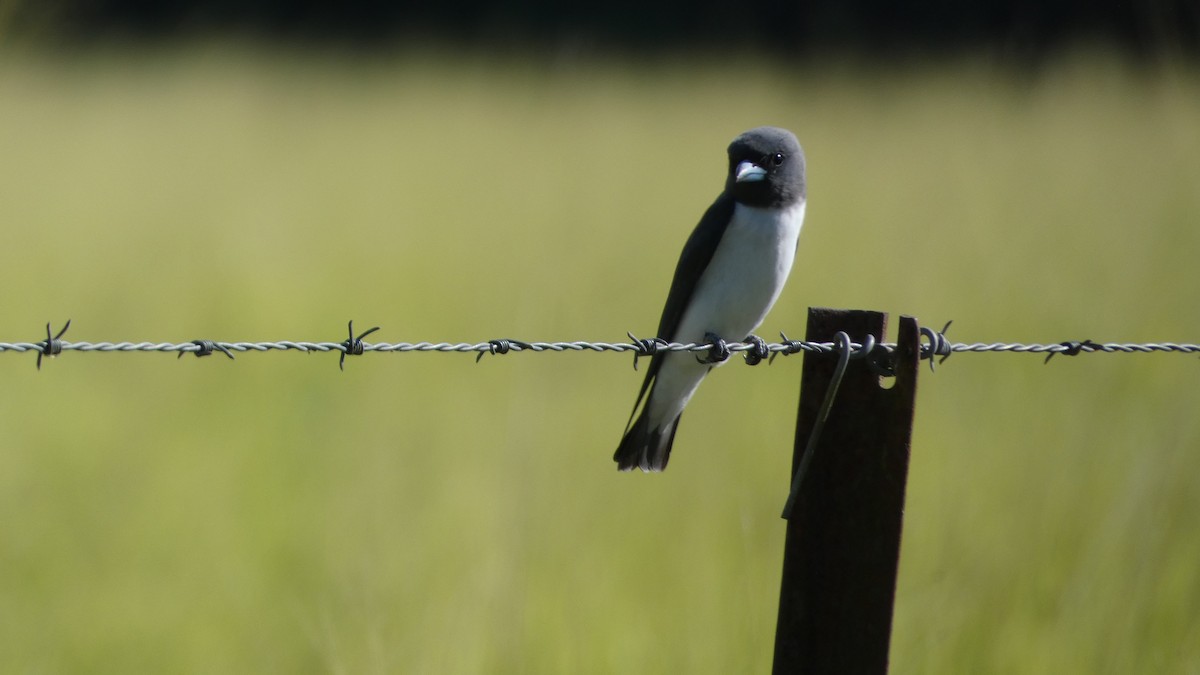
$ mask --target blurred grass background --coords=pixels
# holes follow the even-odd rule
[[[760,333],[802,335],[808,305],[911,313],[959,341],[1193,341],[1200,339],[1200,81],[1194,68],[1168,62],[1133,64],[1097,49],[1072,52],[1025,73],[971,58],[866,68],[851,59],[794,69],[772,61],[669,58],[546,61],[429,50],[369,55],[198,42],[182,49],[90,49],[68,55],[12,49],[0,58],[0,190],[5,236],[0,252],[0,341],[35,341],[44,322],[73,320],[69,341],[340,340],[348,318],[381,341],[611,340],[653,332],[681,243],[723,183],[725,144],[744,128],[771,123],[794,129],[808,152],[811,202],[792,281]],[[0,672],[409,673],[761,673],[769,671],[800,360],[716,372],[689,408],[668,473],[619,476],[609,461],[641,379],[627,357],[611,354],[515,355],[364,355],[338,372],[335,355],[270,354],[208,359],[69,353],[34,370],[32,355],[0,354]],[[892,649],[893,673],[1200,673],[1200,395],[1197,359],[1175,355],[1041,357],[958,355],[921,382]]]

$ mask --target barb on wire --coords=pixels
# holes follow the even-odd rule
[[[488,350],[479,352],[476,358],[476,364],[480,361],[485,354],[500,355],[506,354],[511,350],[521,351],[530,348],[530,344],[519,340],[503,339],[488,340]]]
[[[667,341],[657,337],[643,340],[635,337],[633,333],[627,332],[627,336],[635,345],[633,365],[633,370],[637,370],[638,359],[643,356],[648,356],[652,357],[669,344]]]
[[[802,342],[790,340],[785,333],[781,331],[780,336],[784,349],[772,353],[768,362],[769,365],[773,364],[775,357],[782,353],[786,356],[798,353],[801,349]]]
[[[50,322],[46,323],[46,339],[39,343],[41,347],[37,357],[36,366],[39,372],[43,357],[52,358],[61,353],[63,349],[63,345],[61,338],[70,327],[71,323],[71,319],[68,319],[62,329],[56,334],[52,334]]]
[[[339,358],[339,370],[344,370],[344,362],[347,355],[357,356],[364,353],[365,346],[362,340],[366,336],[379,330],[380,326],[373,327],[355,337],[353,329],[353,320],[348,321],[348,338],[345,342],[341,343],[343,350]]]
[[[921,359],[929,359],[930,372],[935,372],[934,356],[941,356],[937,363],[943,363],[952,353],[952,346],[947,340],[945,335],[953,321],[951,320],[946,323],[941,331],[936,331],[924,326],[919,328],[920,334],[929,340],[928,344],[921,347]]]
[[[1075,356],[1085,349],[1090,352],[1095,350],[1098,346],[1088,338],[1081,342],[1077,341],[1068,341],[1059,343],[1064,349],[1060,352],[1052,351],[1048,353],[1043,363],[1047,365],[1053,356],[1060,353],[1069,356]]]
[[[344,369],[345,358],[371,352],[439,352],[501,355],[512,352],[612,352],[633,354],[635,369],[639,358],[667,352],[688,352],[702,358],[720,347],[711,342],[689,343],[669,342],[660,338],[641,339],[629,334],[629,342],[614,343],[581,341],[529,342],[509,338],[473,343],[424,342],[366,343],[363,339],[380,328],[374,327],[356,336],[351,321],[347,326],[348,338],[341,342],[276,341],[272,342],[237,342],[194,340],[179,343],[127,342],[68,342],[61,339],[71,324],[69,320],[56,335],[47,324],[47,337],[37,342],[0,343],[0,353],[37,352],[39,370],[42,357],[52,357],[66,351],[98,352],[161,352],[192,353],[202,357],[218,351],[233,359],[235,352],[297,351],[304,352],[339,352],[339,368]],[[940,363],[953,354],[964,352],[1006,352],[1077,355],[1085,353],[1183,353],[1200,355],[1200,343],[1098,343],[1091,340],[1036,344],[1008,343],[951,343],[944,337],[948,325],[940,332],[922,327],[921,358]],[[780,332],[780,342],[768,343],[751,336],[740,342],[727,342],[723,345],[730,354],[743,352],[747,364],[754,365],[765,359],[770,363],[779,355],[787,356],[804,352],[830,354],[839,352],[836,344],[793,340]],[[895,350],[895,344],[878,342],[869,337],[865,343],[851,343],[852,359],[868,358],[876,372],[886,376],[891,370],[890,356]]]
[[[202,357],[211,355],[214,351],[218,351],[227,356],[231,361],[235,358],[228,348],[220,343],[209,340],[202,340],[198,339],[191,341],[191,344],[196,345],[197,349],[193,352],[196,357]],[[177,359],[182,357],[186,352],[181,350],[178,355]]]

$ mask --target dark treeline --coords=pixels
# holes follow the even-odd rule
[[[1114,44],[1136,54],[1197,53],[1200,42],[1200,1],[1187,0],[980,0],[971,3],[936,0],[903,4],[888,0],[861,0],[857,2],[809,2],[705,0],[610,1],[597,3],[527,0],[502,4],[469,0],[451,2],[364,0],[337,3],[326,0],[64,0],[11,0],[0,3],[0,30],[7,34],[84,41],[108,36],[162,38],[233,30],[275,38],[328,40],[371,46],[414,37],[471,42],[650,50],[679,48],[746,49],[770,54],[805,55],[819,49],[836,48],[878,54],[986,48],[1033,57],[1079,41],[1097,41]]]

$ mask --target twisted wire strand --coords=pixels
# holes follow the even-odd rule
[[[1105,353],[1142,353],[1161,352],[1200,353],[1200,344],[1183,344],[1166,342],[1160,343],[1080,343],[1064,342],[1051,344],[993,343],[951,343],[950,348],[953,353],[968,352],[1067,353],[1074,351],[1090,353],[1098,352]]]
[[[556,342],[527,342],[509,339],[473,343],[429,342],[362,343],[363,352],[425,352],[499,354],[509,352],[612,352],[648,355],[658,352],[708,352],[714,347],[711,343],[677,343],[657,342],[649,348],[645,341],[623,342],[562,341]],[[1200,344],[1163,342],[1157,343],[1103,343],[1066,341],[1059,343],[945,343],[942,349],[952,353],[1006,352],[1048,354],[1081,353],[1146,353],[1159,352],[1200,354]],[[63,351],[96,352],[145,352],[194,353],[203,351],[205,347],[195,342],[72,342],[61,340],[55,345]],[[213,346],[240,353],[278,351],[322,352],[348,353],[353,348],[345,342],[283,341],[211,342]],[[772,354],[792,354],[801,352],[832,353],[838,349],[836,343],[787,340],[783,342],[765,343],[766,350]],[[42,342],[0,342],[0,353],[46,353],[47,343]],[[732,352],[747,352],[761,348],[753,342],[728,342],[724,345]],[[895,349],[895,343],[868,344],[866,349],[881,348],[889,352]],[[930,357],[930,344],[922,344],[922,356]],[[865,346],[860,343],[851,343],[852,350],[858,354]]]

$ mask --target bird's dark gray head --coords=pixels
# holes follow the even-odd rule
[[[759,127],[746,132],[735,138],[728,148],[729,166],[726,189],[738,203],[756,207],[776,207],[789,206],[803,201],[806,197],[805,158],[800,144],[790,131],[775,127]]]

